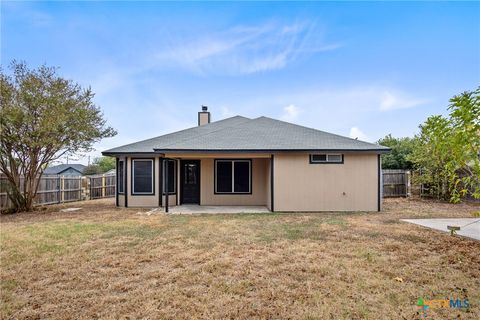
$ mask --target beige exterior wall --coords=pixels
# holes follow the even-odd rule
[[[119,194],[118,197],[118,206],[120,207],[124,207],[125,201],[125,196],[123,194]]]
[[[201,173],[200,178],[201,182],[200,193],[200,201],[201,205],[242,205],[246,206],[250,205],[263,206],[267,205],[267,180],[266,176],[268,167],[269,159],[257,158],[252,159],[252,194],[214,194],[214,158],[209,158],[207,159],[201,159]],[[237,153],[236,158],[243,159],[243,155],[240,157]]]
[[[266,165],[266,171],[264,175],[266,192],[265,197],[266,197],[265,200],[266,205],[269,210],[272,210],[271,203],[271,159],[268,159]]]
[[[378,163],[376,154],[365,154],[345,153],[343,164],[309,164],[309,153],[279,153],[274,155],[274,211],[376,211],[378,207]],[[167,154],[168,158],[198,159],[201,163],[200,205],[259,205],[266,206],[271,210],[270,163],[270,154],[219,154]],[[214,159],[252,159],[252,194],[214,194]],[[159,192],[161,185],[159,167],[161,158],[155,156],[155,193],[151,195],[131,195],[131,169],[132,157],[128,157],[126,164],[127,183],[125,193],[128,197],[128,207],[158,207]],[[175,206],[180,198],[180,161],[177,160],[177,194],[169,196],[169,206]],[[119,206],[124,206],[125,200],[123,195],[119,195]],[[165,195],[161,201],[165,206]],[[133,158],[138,159],[143,157],[139,156]]]
[[[376,154],[361,154],[345,153],[343,164],[309,164],[309,154],[304,153],[292,154],[276,154],[274,160],[274,211],[378,211],[378,163]]]

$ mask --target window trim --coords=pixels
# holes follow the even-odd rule
[[[131,161],[131,195],[134,196],[150,196],[155,195],[155,158],[132,158]],[[134,189],[134,162],[137,161],[150,161],[152,164],[152,191],[151,193],[141,192],[135,192]]]
[[[125,160],[120,160],[119,158],[118,162],[117,173],[117,178],[118,194],[122,194],[123,195],[125,194],[125,190],[126,184],[125,186],[126,177],[125,172],[126,174],[125,165]],[[123,179],[122,184],[119,183],[120,176],[119,171],[120,167],[122,167],[123,171],[122,179]],[[120,190],[120,185],[122,188],[121,192]]]
[[[163,159],[161,166],[162,168],[162,173],[161,171],[162,177],[162,183],[161,181],[162,189],[162,195],[167,195],[165,183],[165,172],[166,166],[164,166],[165,162],[172,161],[174,164],[174,191],[172,192],[168,192],[168,195],[176,195],[177,193],[177,183],[178,167],[177,162],[179,162],[175,159]],[[171,178],[170,176],[169,179]]]
[[[338,153],[315,153],[309,155],[309,163],[312,164],[344,164],[344,154]],[[328,161],[329,154],[330,155],[337,155],[341,156],[341,161]],[[326,155],[326,161],[317,161],[313,160],[313,156],[315,156],[316,155]]]
[[[252,165],[252,159],[214,159],[214,181],[213,185],[214,189],[214,194],[217,195],[251,195],[252,193],[252,182],[253,178],[252,177],[253,172]],[[232,164],[232,192],[218,192],[217,189],[217,163],[218,161],[223,162],[231,162]],[[249,164],[249,191],[247,192],[235,192],[234,189],[234,162],[248,162]]]

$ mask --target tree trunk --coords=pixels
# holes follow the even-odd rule
[[[31,192],[25,190],[21,190],[21,176],[15,176],[17,177],[7,175],[8,184],[7,194],[13,205],[13,212],[32,211],[33,209],[33,199],[35,195]],[[23,185],[28,185],[30,181],[24,181],[27,182]],[[27,177],[23,178],[27,180],[31,180]]]

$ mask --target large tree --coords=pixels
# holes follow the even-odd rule
[[[396,138],[389,134],[376,142],[381,145],[386,146],[391,148],[391,152],[388,153],[382,156],[382,169],[401,169],[408,170],[413,168],[413,164],[409,158],[413,150],[415,142],[415,138],[406,137],[400,138]]]
[[[64,79],[57,74],[57,69],[43,65],[37,69],[29,69],[25,63],[13,61],[10,66],[12,72],[8,74],[0,68],[0,103],[1,107],[0,126],[0,170],[6,176],[9,186],[8,195],[12,202],[16,211],[32,211],[35,196],[37,192],[39,179],[45,167],[51,162],[67,154],[72,154],[76,152],[85,152],[91,150],[93,144],[103,138],[114,136],[117,132],[107,125],[100,109],[93,102],[94,93],[89,88],[85,89],[70,80]]]
[[[89,165],[84,169],[83,174],[86,175],[92,175],[105,173],[110,170],[115,168],[116,166],[116,162],[115,158],[111,157],[100,157],[94,159],[93,163]]]
[[[111,157],[100,157],[94,159],[93,164],[98,166],[100,169],[102,173],[104,173],[116,167],[116,162],[115,158]]]
[[[474,198],[480,198],[480,87],[475,90],[464,92],[452,98],[448,107],[450,112],[448,117],[438,116],[431,116],[420,127],[421,131],[410,158],[421,175],[416,176],[417,182],[429,185],[431,194],[439,198],[449,199],[453,202],[458,202],[463,197],[468,195]]]

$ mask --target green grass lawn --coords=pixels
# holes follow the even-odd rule
[[[112,201],[101,200],[70,204],[83,209],[72,213],[62,213],[52,206],[47,212],[1,216],[1,247],[1,318],[52,318],[57,319],[80,318],[279,318],[314,319],[419,319],[421,310],[415,304],[419,297],[429,299],[449,297],[469,298],[471,306],[468,310],[441,309],[429,311],[429,316],[436,318],[480,319],[480,243],[399,222],[399,218],[442,216],[467,217],[479,207],[419,201],[394,200],[387,202],[384,213],[291,213],[181,216],[175,215],[143,215],[139,209],[115,209]]]

